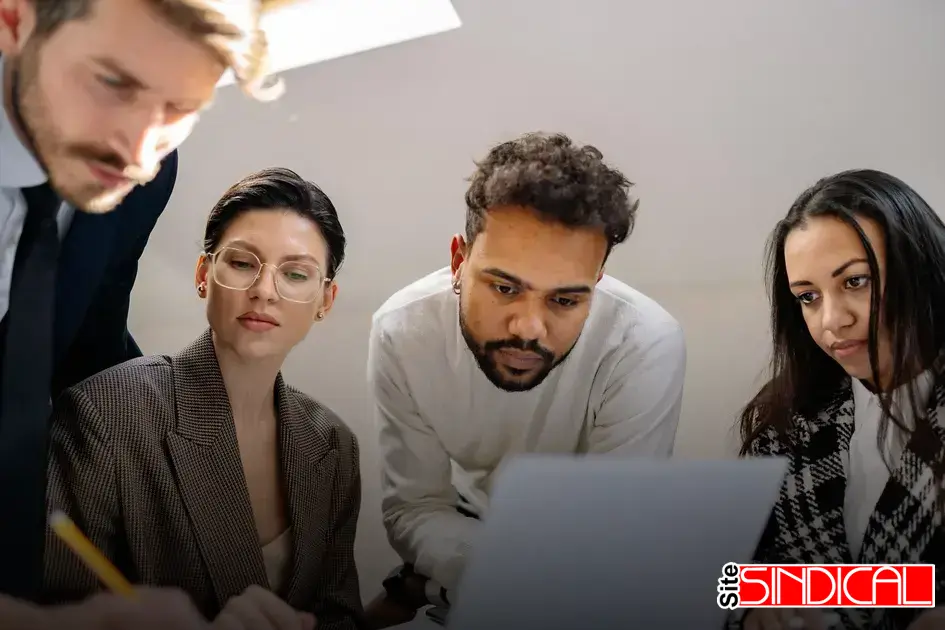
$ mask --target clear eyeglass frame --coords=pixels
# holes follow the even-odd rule
[[[318,283],[318,288],[313,291],[313,295],[310,299],[302,300],[286,296],[284,290],[281,286],[280,278],[283,277],[281,271],[283,267],[300,264],[295,262],[286,262],[276,265],[260,261],[258,256],[250,251],[239,248],[229,247],[224,247],[212,253],[206,252],[202,253],[211,264],[211,274],[215,283],[224,288],[237,291],[247,291],[259,281],[265,267],[271,267],[275,273],[274,278],[275,289],[280,298],[290,302],[302,304],[309,304],[317,300],[322,289],[333,280],[324,276]],[[226,251],[237,252],[241,255],[252,257],[257,262],[257,271],[251,282],[244,286],[232,286],[220,280],[217,270],[219,256]],[[319,266],[312,263],[304,263],[315,268],[319,276],[323,275]]]

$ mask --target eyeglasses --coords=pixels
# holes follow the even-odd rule
[[[259,279],[265,266],[272,267],[275,272],[274,282],[277,293],[281,298],[291,302],[302,303],[311,303],[319,297],[323,287],[330,279],[324,277],[318,265],[305,261],[289,261],[276,265],[261,262],[254,253],[240,249],[225,247],[212,254],[204,253],[211,262],[213,280],[219,285],[229,289],[243,291],[250,289]]]

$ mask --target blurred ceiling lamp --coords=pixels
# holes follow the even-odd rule
[[[275,73],[455,29],[462,24],[450,0],[261,0],[263,5],[262,24],[269,42],[271,71]],[[221,81],[221,85],[233,84],[232,74],[228,71]]]

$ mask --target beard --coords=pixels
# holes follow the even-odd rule
[[[160,165],[149,171],[129,164],[112,149],[88,143],[66,142],[57,126],[48,100],[39,85],[40,44],[34,41],[28,43],[20,55],[6,61],[10,64],[11,117],[21,132],[28,148],[49,177],[50,184],[63,200],[79,210],[90,213],[106,213],[115,209],[134,187],[151,181],[157,174]],[[76,176],[76,172],[83,172],[89,162],[103,165],[122,173],[128,179],[120,185],[108,187],[89,175],[85,177]]]
[[[567,358],[576,343],[560,358],[556,358],[553,352],[543,347],[535,340],[525,340],[518,338],[480,342],[476,340],[465,318],[460,296],[459,313],[459,324],[462,335],[469,349],[475,358],[480,369],[492,384],[506,392],[522,392],[530,390],[541,384],[553,370]],[[521,371],[508,367],[500,368],[495,358],[496,353],[504,349],[511,349],[535,353],[543,359],[539,367],[526,371]],[[512,377],[506,376],[502,370],[512,373]],[[527,378],[520,378],[530,374]]]

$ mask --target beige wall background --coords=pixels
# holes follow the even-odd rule
[[[285,99],[268,106],[249,102],[229,87],[181,152],[181,172],[171,204],[155,231],[141,266],[132,305],[131,328],[146,353],[171,353],[191,341],[207,324],[191,282],[205,218],[215,199],[238,178],[263,166],[284,165],[319,183],[337,204],[350,241],[336,308],[293,353],[285,369],[288,380],[328,404],[347,421],[361,439],[364,491],[357,553],[365,598],[376,594],[381,578],[396,562],[380,523],[376,437],[365,387],[365,362],[370,315],[389,294],[421,275],[448,262],[448,239],[463,227],[465,178],[491,144],[528,130],[562,131],[597,146],[636,183],[641,206],[637,230],[609,263],[609,272],[658,299],[682,322],[688,339],[689,367],[676,453],[682,457],[715,458],[732,456],[734,415],[758,383],[767,355],[767,311],[760,264],[765,237],[802,189],[829,172],[855,167],[880,168],[902,177],[938,208],[945,208],[945,3],[938,0],[579,0],[454,0],[464,27],[452,32],[288,72]]]

